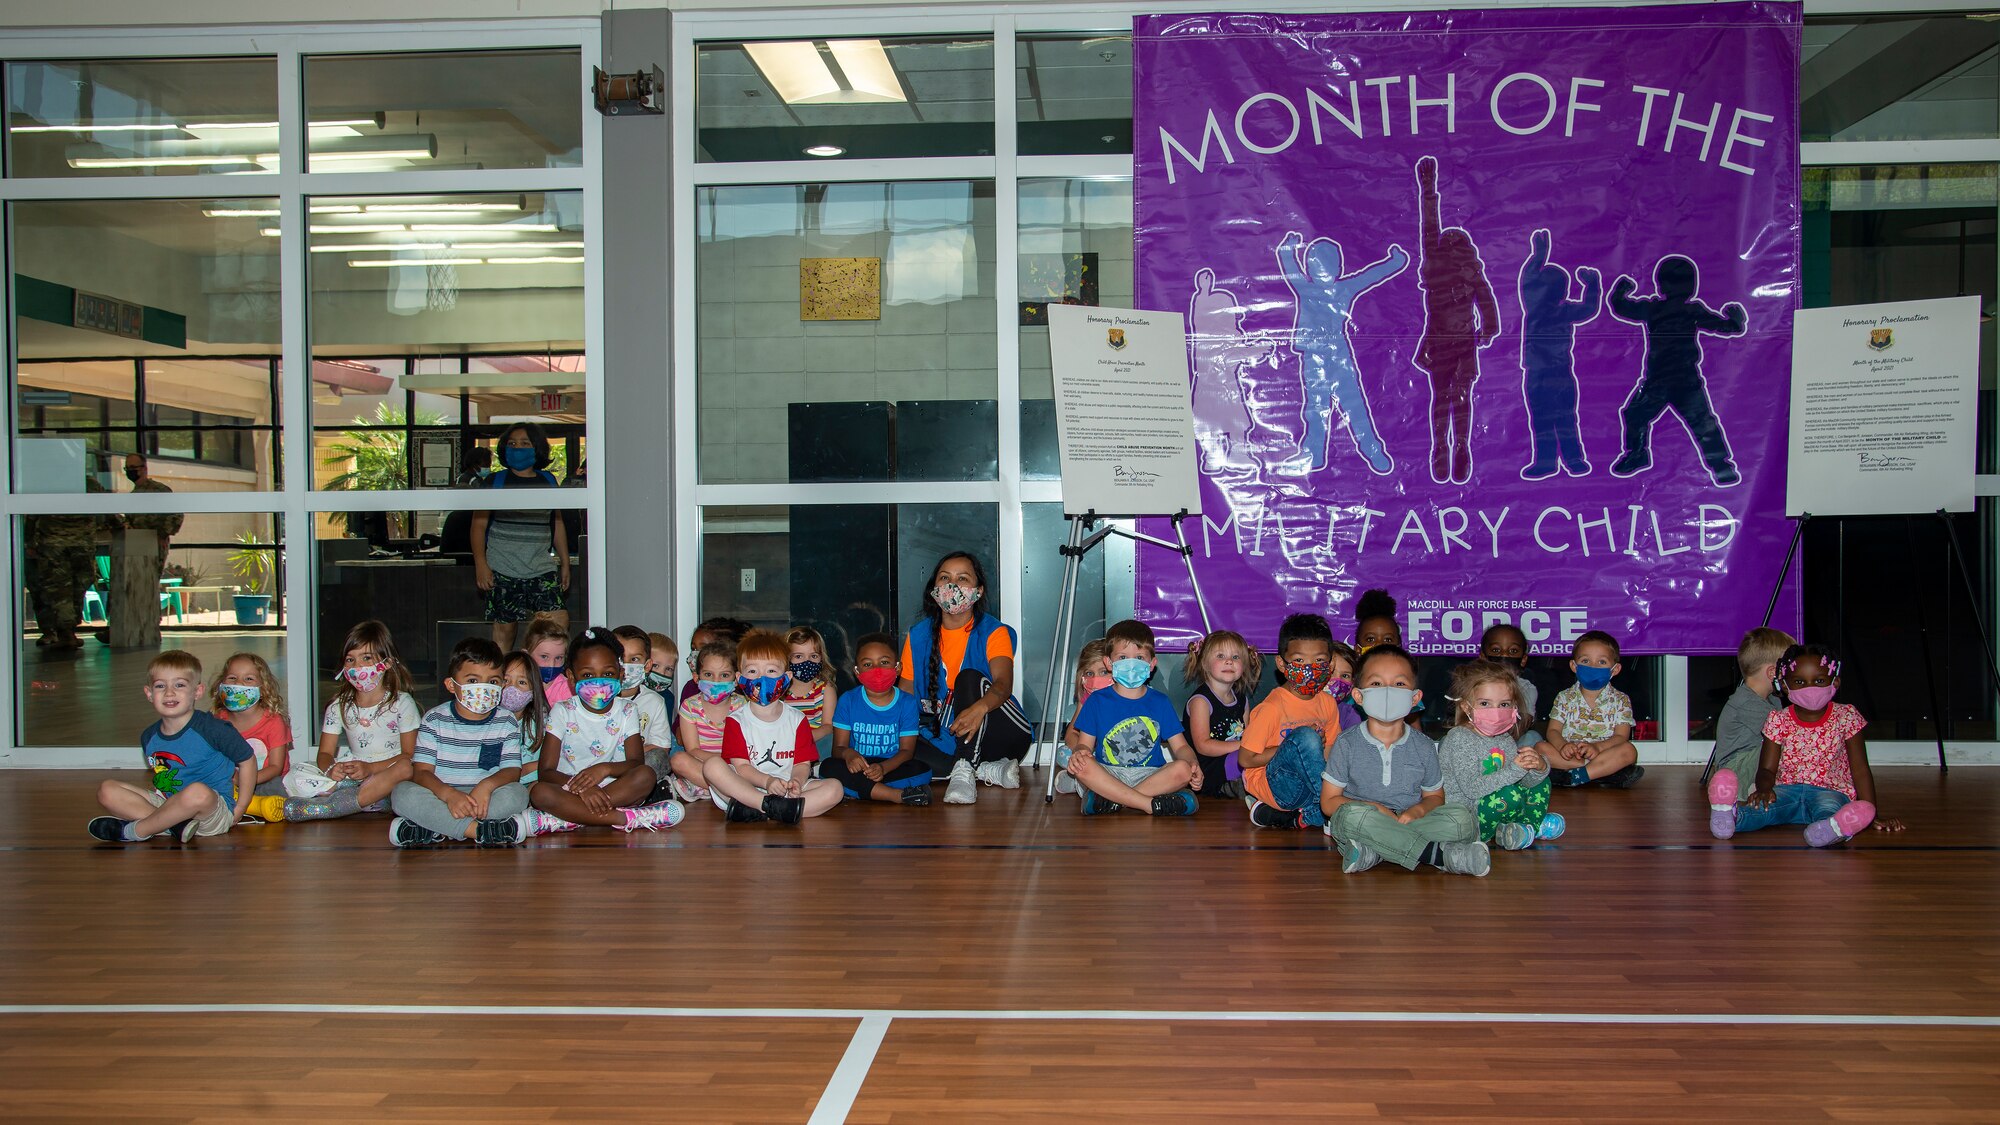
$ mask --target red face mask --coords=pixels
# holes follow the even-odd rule
[[[892,666],[877,666],[858,671],[858,678],[863,687],[869,691],[877,693],[885,692],[898,681],[898,669]]]

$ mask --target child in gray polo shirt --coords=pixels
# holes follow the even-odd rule
[[[1421,698],[1414,659],[1403,648],[1386,643],[1367,650],[1356,672],[1357,697],[1367,721],[1341,733],[1330,752],[1322,779],[1322,806],[1326,814],[1326,833],[1334,839],[1343,857],[1343,873],[1359,873],[1387,858],[1408,870],[1427,863],[1452,873],[1483,876],[1491,869],[1488,847],[1480,841],[1477,816],[1465,806],[1445,803],[1442,771],[1435,743],[1407,720]]]

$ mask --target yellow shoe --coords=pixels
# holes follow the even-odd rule
[[[268,822],[275,823],[285,821],[285,798],[278,796],[257,796],[251,798],[244,809],[247,813]]]

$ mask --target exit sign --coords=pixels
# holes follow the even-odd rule
[[[538,395],[538,410],[543,413],[564,412],[570,410],[571,400],[571,395],[560,393],[545,393]]]

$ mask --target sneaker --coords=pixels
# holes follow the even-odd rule
[[[803,819],[803,798],[766,794],[762,804],[762,812],[771,819],[781,824],[798,825]]]
[[[976,802],[976,784],[974,767],[969,761],[961,760],[953,765],[943,798],[943,804],[972,804]]]
[[[1831,816],[1808,826],[1805,831],[1806,843],[1815,848],[1822,848],[1848,840],[1868,826],[1875,818],[1875,809],[1871,802],[1851,801]]]
[[[273,823],[282,822],[286,819],[285,808],[286,798],[278,796],[253,796],[245,805],[246,812],[259,818],[265,822]]]
[[[710,794],[707,789],[676,775],[671,778],[671,785],[674,791],[674,796],[682,802],[689,803],[707,800]]]
[[[1632,788],[1645,774],[1644,768],[1634,763],[1598,780],[1597,784],[1606,788],[1623,790]]]
[[[389,823],[389,837],[393,845],[398,848],[422,848],[434,846],[445,842],[447,837],[401,817],[396,817]]]
[[[1493,843],[1504,850],[1523,850],[1532,846],[1536,839],[1536,830],[1523,823],[1506,822],[1496,826]]]
[[[904,806],[925,807],[930,806],[932,801],[928,786],[914,786],[902,791],[901,802]]]
[[[1152,798],[1152,813],[1156,816],[1193,816],[1198,808],[1198,801],[1193,793],[1186,790]]]
[[[1561,814],[1550,812],[1544,816],[1537,830],[1537,838],[1544,841],[1559,838],[1566,829],[1566,820]]]
[[[496,819],[484,819],[476,822],[474,842],[481,847],[511,847],[520,843],[525,837],[519,816]]]
[[[1484,843],[1475,841],[1440,844],[1441,859],[1440,868],[1449,873],[1482,877],[1488,874],[1491,868],[1489,847]]]
[[[1008,759],[1001,763],[1001,779],[998,786],[1005,789],[1019,789],[1021,785],[1021,764],[1018,760]]]
[[[196,836],[198,826],[194,818],[190,819],[174,826],[169,829],[169,833],[178,838],[179,842],[183,844],[190,843]]]
[[[1081,807],[1081,813],[1085,816],[1113,813],[1119,811],[1120,807],[1117,803],[1090,791],[1086,791],[1082,794]]]
[[[516,818],[522,828],[521,836],[523,840],[542,835],[575,830],[579,826],[537,809],[529,809]]]
[[[1083,791],[1075,777],[1066,770],[1060,770],[1057,774],[1055,781],[1054,790],[1056,794],[1071,795],[1079,794]]]
[[[1739,780],[1733,770],[1719,769],[1708,783],[1707,792],[1710,807],[1709,828],[1711,835],[1717,839],[1726,840],[1733,837],[1737,820],[1737,807],[1740,790]]]
[[[763,812],[732,799],[727,801],[725,816],[726,823],[759,823],[768,819]]]
[[[1381,856],[1371,847],[1365,844],[1355,843],[1351,852],[1342,850],[1342,873],[1353,874],[1368,870],[1381,863]]]
[[[107,815],[93,818],[88,823],[87,830],[92,837],[100,842],[116,844],[130,842],[124,838],[124,829],[133,822]]]
[[[1257,801],[1253,798],[1250,805],[1250,820],[1254,827],[1265,828],[1296,829],[1304,826],[1302,811],[1286,809]]]
[[[669,799],[638,807],[622,809],[626,819],[624,824],[616,827],[628,833],[641,829],[656,831],[661,827],[671,828],[679,824],[685,817],[685,807],[677,801]]]
[[[649,805],[673,799],[674,795],[671,778],[659,778],[643,805]]]
[[[1001,762],[982,762],[975,769],[975,778],[978,783],[995,787],[1001,787],[1004,774]]]

